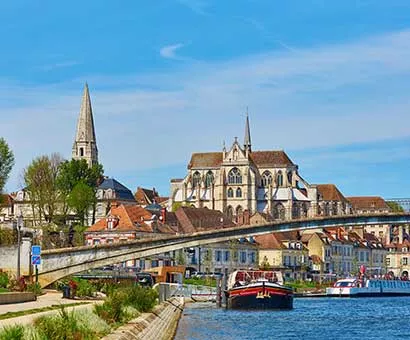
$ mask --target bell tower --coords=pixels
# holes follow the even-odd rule
[[[90,167],[93,165],[98,163],[98,152],[96,140],[93,116],[91,102],[89,92],[88,84],[86,83],[84,87],[81,106],[77,124],[76,136],[74,142],[72,150],[72,159],[85,159]]]

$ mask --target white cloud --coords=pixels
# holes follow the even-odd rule
[[[183,69],[155,74],[112,78],[99,75],[88,75],[95,118],[100,157],[109,175],[177,164],[186,164],[192,152],[218,150],[224,138],[228,145],[235,135],[242,139],[245,107],[249,106],[251,118],[253,144],[255,149],[299,149],[405,138],[409,137],[410,107],[408,96],[410,88],[410,30],[349,43],[292,51],[284,50],[214,63],[192,62]],[[13,190],[17,185],[17,174],[36,155],[58,151],[70,157],[84,78],[63,83],[38,87],[19,85],[0,80],[0,116],[2,120],[2,135],[9,141],[16,154],[16,167],[8,188]],[[176,44],[162,49],[161,55],[168,58],[176,56],[175,51],[183,45]]]
[[[184,46],[184,44],[180,43],[176,44],[170,45],[165,46],[160,49],[160,55],[165,58],[172,59],[178,59],[178,57],[176,55],[176,51]]]

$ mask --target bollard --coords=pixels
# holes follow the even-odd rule
[[[222,277],[221,287],[222,299],[221,304],[225,307],[227,307],[227,298],[226,294],[227,286],[227,278],[226,274],[223,274]]]
[[[216,299],[217,307],[221,307],[222,299],[221,301],[222,297],[221,280],[220,276],[217,276],[216,279],[216,286],[217,290],[216,295]]]

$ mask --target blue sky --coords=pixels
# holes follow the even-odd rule
[[[83,85],[87,80],[91,91],[100,157],[107,175],[117,178],[133,190],[138,186],[155,187],[164,195],[168,195],[170,178],[185,176],[187,163],[192,152],[220,150],[224,139],[229,146],[235,136],[243,138],[245,111],[249,105],[254,150],[284,149],[299,166],[301,175],[310,183],[335,183],[347,195],[381,195],[385,197],[409,197],[410,179],[410,2],[406,0],[283,1],[263,0],[212,1],[208,0],[104,1],[17,1],[0,2],[0,35],[2,46],[0,57],[0,97],[1,135],[7,139],[16,156],[16,165],[5,189],[13,191],[20,187],[22,170],[37,155],[59,152],[66,158],[70,157]]]

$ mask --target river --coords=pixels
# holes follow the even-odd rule
[[[298,298],[294,299],[294,309],[290,311],[237,311],[216,308],[214,304],[203,303],[187,304],[177,330],[175,340],[201,340],[220,339],[224,340],[251,339],[354,339],[381,339],[410,338],[409,320],[410,316],[410,297],[384,297],[380,298]]]

